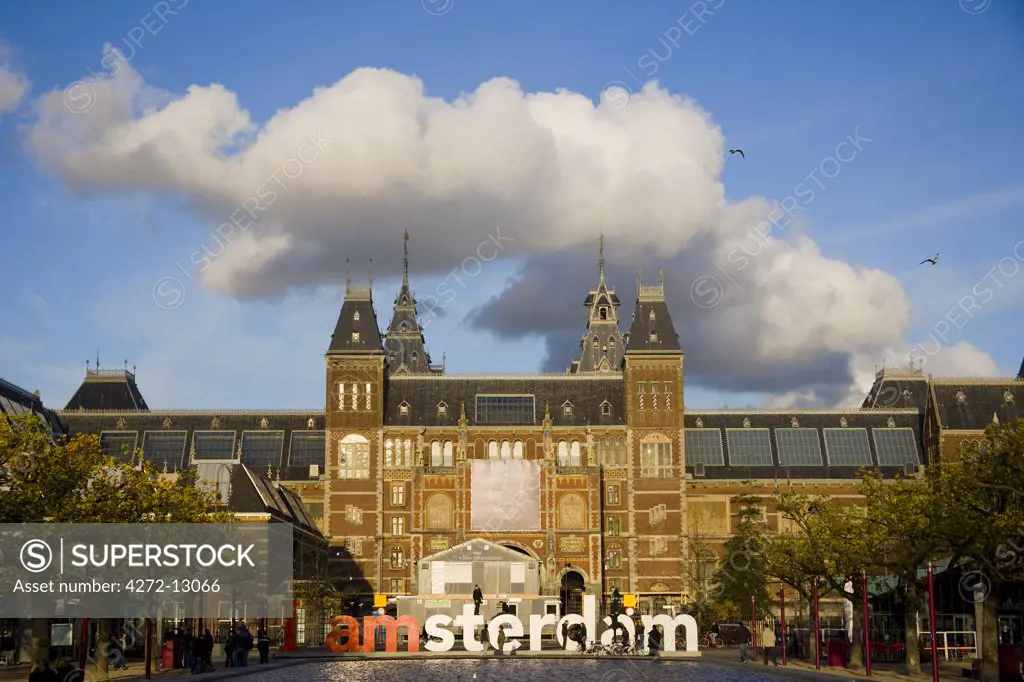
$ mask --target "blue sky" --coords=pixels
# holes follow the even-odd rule
[[[1024,108],[1024,5],[1008,0],[829,3],[708,0],[715,12],[698,19],[688,3],[396,2],[373,3],[169,2],[179,12],[131,49],[124,41],[154,8],[152,2],[73,4],[39,1],[0,4],[0,31],[9,67],[31,80],[31,91],[15,109],[0,115],[0,192],[7,296],[0,327],[2,375],[62,407],[98,348],[103,366],[139,365],[139,384],[153,407],[307,407],[323,404],[323,354],[338,313],[344,254],[337,254],[337,281],[286,287],[262,301],[192,284],[174,267],[207,240],[213,225],[185,191],[123,188],[109,182],[83,188],[42,162],[25,139],[39,118],[36,98],[102,71],[103,44],[118,45],[145,83],[180,98],[192,85],[222,84],[258,126],[363,66],[383,67],[422,79],[428,95],[450,100],[497,76],[513,78],[526,93],[569,89],[597,101],[607,84],[618,81],[637,93],[649,78],[673,94],[691,96],[721,130],[727,147],[744,147],[746,160],[727,158],[719,180],[730,203],[757,196],[780,201],[854,130],[871,141],[801,214],[801,227],[827,258],[892,274],[912,304],[903,341],[921,342],[957,302],[1005,258],[996,294],[947,341],[969,343],[991,358],[1001,373],[1016,371],[1024,354],[1024,248],[1013,249],[1024,237],[1024,175],[1018,158],[1024,137],[1019,115]],[[540,368],[551,337],[502,338],[464,319],[502,293],[542,247],[490,262],[425,332],[436,363],[445,351],[449,372],[530,372]],[[711,369],[686,391],[688,406],[756,404],[777,391],[735,390]],[[375,280],[377,311],[385,325],[395,288],[402,225],[394,225],[393,250],[373,249],[374,262],[392,261]],[[171,312],[150,301],[153,280],[177,274],[186,284],[184,304]],[[413,272],[414,289],[428,292],[447,269]],[[584,286],[566,324],[582,335]],[[618,276],[627,321],[634,294],[629,277]],[[675,318],[684,340],[702,318]],[[596,279],[595,238],[584,255]],[[938,251],[943,255],[937,268],[917,266]],[[688,280],[668,296],[687,297]],[[805,287],[827,286],[808,276]],[[416,224],[411,257],[417,258]]]

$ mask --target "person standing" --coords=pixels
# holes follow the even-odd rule
[[[749,647],[752,640],[752,636],[750,630],[742,623],[739,625],[737,637],[740,645],[740,663],[746,663],[750,656]]]
[[[642,619],[638,614],[636,619],[635,636],[635,642],[636,640],[635,648],[639,651],[643,649],[644,639],[644,633],[645,627]]]
[[[475,585],[472,595],[473,600],[475,608],[474,615],[479,615],[481,606],[483,601],[482,592],[479,585]]]
[[[767,665],[770,657],[774,665],[778,666],[775,631],[771,628],[766,626],[762,629],[761,644],[763,651],[763,655],[764,665]]]
[[[234,628],[231,628],[226,639],[224,644],[225,662],[225,667],[234,667],[234,660],[233,656],[236,645],[236,637]]]
[[[260,659],[260,664],[265,664],[269,662],[269,658],[270,638],[265,628],[259,629],[257,647]]]

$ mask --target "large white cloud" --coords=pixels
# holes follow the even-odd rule
[[[198,233],[193,258],[204,284],[242,299],[269,296],[298,287],[338,281],[342,259],[377,256],[374,267],[392,275],[401,264],[395,254],[402,229],[415,234],[414,269],[446,273],[498,230],[507,240],[502,255],[524,257],[523,276],[472,316],[472,323],[505,336],[545,334],[552,358],[563,358],[566,340],[582,332],[581,298],[594,281],[593,249],[599,227],[608,237],[609,270],[628,282],[627,262],[663,258],[673,314],[688,354],[688,371],[705,384],[738,390],[795,391],[825,402],[841,400],[862,381],[856,358],[879,357],[904,342],[911,305],[894,276],[824,257],[810,239],[756,236],[756,228],[775,207],[762,197],[728,204],[720,178],[725,155],[723,133],[701,107],[650,82],[623,112],[574,92],[524,93],[512,79],[494,78],[452,102],[429,96],[419,79],[384,69],[361,68],[257,125],[232,92],[219,85],[194,85],[179,97],[153,90],[123,61],[111,77],[79,83],[69,106],[68,92],[54,91],[43,97],[27,143],[42,165],[80,188],[148,190],[186,197],[227,238]],[[710,307],[704,294],[692,296],[695,278],[728,261],[731,271],[717,276],[718,298]],[[729,257],[753,237],[759,244],[740,269]],[[553,312],[537,317],[538,294]]]

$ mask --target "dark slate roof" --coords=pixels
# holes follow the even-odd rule
[[[1024,360],[1022,360],[1022,363],[1020,369],[1016,378],[1024,380]]]
[[[66,406],[66,410],[78,409],[95,410],[140,410],[144,411],[149,409],[137,385],[134,372],[116,369],[109,370],[87,370],[87,375]]]
[[[535,425],[543,424],[546,406],[550,409],[553,426],[625,425],[625,394],[622,374],[615,373],[604,375],[548,375],[472,376],[466,375],[432,376],[396,375],[389,379],[385,403],[385,424],[389,426],[457,426],[464,404],[468,426],[477,426],[475,410],[477,394],[498,395],[531,394],[535,396]],[[563,405],[568,400],[572,406],[572,415],[564,415]],[[442,401],[448,408],[444,417],[438,414],[438,405]],[[610,415],[603,415],[601,405],[607,401],[610,406]],[[409,414],[401,415],[401,403],[409,404]]]
[[[274,519],[296,525],[309,532],[320,534],[317,526],[312,520],[298,495],[283,486],[279,486],[262,474],[241,464],[231,464],[230,469],[230,493],[227,502],[228,509],[232,512],[242,514],[269,514]],[[198,466],[198,479],[200,483],[216,491],[219,482],[226,478],[218,478],[222,468],[220,464],[214,465]]]
[[[847,466],[781,466],[775,428],[813,428],[818,430],[819,445],[823,458],[827,458],[823,428],[842,428],[844,418],[848,429],[863,428],[869,429],[868,436],[873,463],[879,462],[871,429],[876,428],[911,428],[914,432],[919,465],[924,463],[918,410],[894,409],[890,410],[780,411],[737,410],[717,411],[689,411],[684,416],[684,428],[714,428],[719,430],[722,440],[725,466],[705,466],[703,479],[726,479],[739,480],[770,479],[786,480],[809,479],[857,479],[859,467]],[[733,465],[726,429],[769,429],[773,466],[755,466]],[[878,469],[886,476],[905,473],[903,467],[884,466]],[[692,475],[695,470],[693,463],[688,463],[685,470]],[[749,427],[744,424],[744,419],[749,420]]]
[[[328,353],[333,354],[383,354],[382,342],[369,288],[355,289],[348,287],[335,329],[332,336]],[[359,333],[358,340],[352,340],[355,332]]]
[[[296,434],[324,434],[324,411],[320,410],[257,411],[252,410],[202,411],[174,410],[147,412],[81,411],[63,411],[58,414],[67,427],[68,435],[87,434],[101,434],[106,431],[134,431],[138,433],[136,443],[138,448],[145,448],[145,432],[186,432],[182,455],[176,465],[170,464],[168,469],[179,469],[189,463],[194,443],[194,432],[216,430],[234,434],[233,461],[237,462],[238,452],[244,431],[283,431],[283,444],[281,462],[271,466],[272,477],[287,481],[318,480],[325,472],[324,452],[318,458],[302,463],[294,463],[293,446],[301,441],[295,438]],[[316,463],[319,468],[318,476],[310,476],[310,465]],[[266,476],[267,467],[253,467]],[[263,418],[267,420],[267,429],[260,428]],[[312,429],[308,422],[313,419]]]
[[[935,403],[935,413],[943,429],[960,430],[982,430],[992,423],[994,415],[1002,423],[1007,423],[1024,417],[1024,381],[1015,378],[995,379],[966,379],[932,379],[932,387]]]
[[[613,290],[609,289],[602,285],[601,289],[590,292],[585,300],[584,305],[589,308],[593,306],[608,305],[616,307],[621,305],[621,301],[617,295]]]
[[[56,413],[45,407],[39,396],[1,378],[0,379],[0,415],[14,416],[21,414],[30,413],[40,417],[49,425],[54,436],[62,435],[65,430]]]
[[[863,408],[879,409],[898,408],[915,408],[923,411],[927,403],[928,395],[928,385],[927,378],[919,371],[910,372],[888,369],[881,369],[876,374],[876,378],[862,405]]]
[[[662,285],[656,286],[641,286],[626,344],[626,354],[678,354],[683,352],[665,300]]]

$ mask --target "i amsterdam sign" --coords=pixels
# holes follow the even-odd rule
[[[398,652],[398,628],[407,628],[408,652],[419,652],[421,624],[414,616],[404,615],[396,619],[390,616],[368,616],[363,619],[361,644],[359,634],[360,627],[357,618],[339,615],[331,620],[331,630],[324,644],[332,652],[373,652],[375,648],[374,633],[378,627],[383,627],[386,635],[386,652]],[[485,650],[484,643],[476,639],[477,628],[485,625],[484,616],[474,614],[474,605],[465,604],[461,615],[454,617],[438,613],[426,619],[425,628],[428,639],[424,649],[431,652],[446,652],[452,649],[456,640],[455,633],[446,628],[450,626],[461,628],[463,645],[467,652],[480,652]],[[553,625],[559,646],[566,647],[571,645],[562,638],[562,625],[582,624],[586,629],[588,641],[593,639],[596,632],[596,596],[585,595],[583,601],[583,615],[569,614],[560,619],[554,614],[530,615],[529,651],[541,651],[541,628]],[[664,634],[662,645],[664,652],[675,652],[675,634],[678,627],[685,628],[685,652],[697,652],[698,626],[693,616],[643,615],[641,619],[647,633],[655,626],[661,626]],[[510,653],[520,648],[523,644],[515,638],[524,636],[523,622],[515,615],[505,614],[496,617],[486,623],[486,635],[492,648],[499,649],[498,632],[504,628],[508,638],[502,649],[502,653]],[[625,615],[618,615],[618,623],[626,630],[631,642],[636,638],[633,620]],[[603,622],[606,627],[600,640],[603,645],[611,644],[616,631],[611,628],[611,617],[604,617]]]

